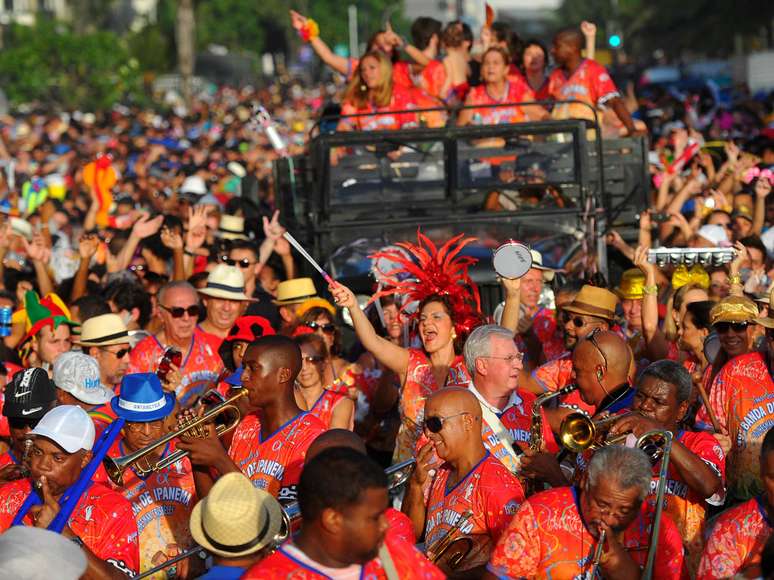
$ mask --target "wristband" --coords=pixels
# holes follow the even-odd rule
[[[298,31],[300,38],[305,42],[309,42],[319,36],[319,27],[315,20],[308,18],[304,24]]]
[[[648,295],[657,295],[659,290],[659,288],[657,285],[653,284],[654,285],[644,285],[642,289],[643,290],[643,294]]]
[[[729,276],[729,283],[732,285],[742,285],[741,276],[737,274]]]

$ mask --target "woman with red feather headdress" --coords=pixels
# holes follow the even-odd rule
[[[389,288],[376,294],[372,300],[388,294],[397,294],[404,298],[401,316],[411,303],[419,302],[415,315],[423,348],[404,348],[378,335],[365,314],[359,307],[353,292],[343,285],[335,283],[329,287],[337,305],[350,310],[353,326],[362,345],[383,365],[398,375],[401,383],[400,402],[401,427],[397,439],[393,461],[398,462],[413,457],[424,416],[424,404],[427,397],[442,387],[451,386],[467,386],[471,380],[462,358],[455,348],[455,342],[462,344],[466,335],[481,321],[478,290],[468,274],[469,267],[477,261],[473,258],[459,256],[461,250],[475,239],[457,235],[439,249],[419,231],[417,245],[406,242],[397,244],[403,251],[395,249],[382,251],[371,256],[374,260],[382,258],[399,265],[391,271],[382,273]]]

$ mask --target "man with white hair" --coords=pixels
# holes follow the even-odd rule
[[[468,389],[477,397],[482,409],[482,435],[486,448],[514,473],[519,471],[520,462],[518,458],[530,445],[531,409],[537,395],[519,389],[519,377],[523,367],[523,356],[517,347],[509,329],[495,325],[484,325],[475,329],[466,340],[463,351],[466,365],[473,380]],[[558,451],[551,436],[547,438],[553,445],[552,452]],[[544,419],[543,426],[548,429],[547,423]]]
[[[639,449],[617,445],[602,448],[591,460],[586,478],[580,487],[558,487],[533,495],[522,504],[492,554],[485,578],[548,578],[575,578],[586,577],[592,570],[601,532],[606,532],[598,564],[604,578],[639,578],[647,557],[654,511],[650,503],[643,504],[650,490],[651,464],[647,455]],[[681,538],[675,524],[662,513],[653,578],[678,580],[682,575],[684,554]]]
[[[33,441],[30,456],[30,477],[9,483],[0,489],[0,533],[8,529],[33,488],[34,481],[43,503],[31,508],[21,523],[41,528],[47,528],[60,510],[60,501],[65,492],[78,481],[82,471],[91,461],[96,429],[87,412],[74,405],[63,405],[50,410],[30,433]],[[82,548],[88,560],[87,577],[110,578],[132,577],[138,570],[137,526],[129,502],[103,484],[95,481],[86,487],[62,531],[62,535],[70,539]]]

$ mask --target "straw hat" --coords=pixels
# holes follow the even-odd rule
[[[239,301],[253,301],[253,299],[246,295],[244,291],[244,276],[241,270],[235,266],[229,266],[225,264],[217,264],[209,274],[205,288],[199,289],[198,292],[206,296],[217,298]]]
[[[618,297],[613,293],[606,289],[588,285],[584,285],[571,303],[563,308],[564,311],[611,320],[615,319],[615,312],[618,301]]]
[[[208,551],[223,557],[238,557],[257,552],[270,544],[280,531],[283,522],[282,509],[276,499],[265,491],[254,487],[249,479],[241,473],[228,473],[217,480],[207,496],[195,505],[190,516],[190,529],[193,540]]]
[[[302,303],[311,298],[318,297],[312,278],[297,278],[284,281],[278,285],[276,299],[272,302],[277,305],[286,305]]]
[[[644,295],[645,275],[637,268],[633,268],[625,271],[622,276],[619,286],[615,288],[615,292],[621,300],[637,300],[642,299]]]
[[[247,240],[248,238],[244,232],[244,217],[238,216],[223,214],[220,218],[217,234],[218,238],[229,240]]]
[[[93,346],[100,347],[113,345],[130,343],[129,332],[121,317],[116,314],[104,314],[87,319],[82,325],[80,337],[75,343],[82,346]]]
[[[774,287],[773,287],[769,294],[766,301],[769,305],[769,313],[768,317],[762,317],[754,319],[756,323],[767,328],[774,329],[774,318],[772,318],[771,305],[774,301]],[[763,302],[763,299],[758,301]]]

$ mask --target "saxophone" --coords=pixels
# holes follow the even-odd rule
[[[533,403],[531,411],[531,419],[529,445],[530,451],[537,452],[541,451],[543,444],[543,438],[542,434],[543,428],[543,424],[541,412],[542,407],[548,402],[557,397],[565,395],[578,389],[578,384],[571,384],[555,391],[546,393],[537,397]]]

